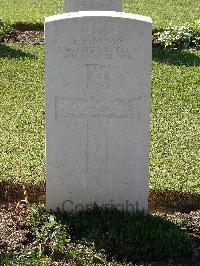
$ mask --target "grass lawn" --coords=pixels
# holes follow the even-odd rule
[[[200,180],[199,127],[200,93],[200,51],[185,50],[181,52],[169,50],[155,49],[153,53],[152,94],[151,135],[151,150],[150,161],[151,189],[184,191],[193,192],[200,192]],[[43,46],[34,46],[30,47],[26,46],[13,45],[5,46],[0,44],[0,85],[1,109],[0,118],[1,166],[0,181],[6,181],[18,182],[22,180],[28,183],[37,182],[44,180],[44,50]]]
[[[1,13],[0,17],[5,21],[12,23],[20,22],[27,23],[43,23],[44,21],[44,17],[50,15],[56,14],[58,13],[62,13],[64,8],[64,0],[1,0],[0,3],[0,7]]]
[[[195,192],[200,192],[200,129],[199,125],[200,105],[200,51],[175,51],[155,49],[153,53],[154,65],[153,63],[152,96],[151,131],[151,152],[150,156],[151,172],[151,187],[154,189],[164,189]]]
[[[132,13],[136,13],[144,15],[151,16],[154,24],[154,28],[165,28],[171,24],[169,23],[181,24],[188,21],[195,20],[199,19],[200,9],[200,1],[198,0],[135,0],[124,0],[124,11]],[[64,0],[1,0],[0,3],[0,18],[8,22],[14,23],[18,22],[29,23],[43,23],[45,16],[52,15],[58,13],[62,13],[64,8],[63,7]]]
[[[200,9],[200,0],[124,0],[124,10],[127,12],[140,14],[151,17],[153,21],[153,25],[155,29],[160,29],[168,27],[171,23],[176,25],[183,24],[188,21],[195,20],[199,19]]]
[[[0,180],[12,180],[12,182],[23,180],[30,182],[34,181],[37,182],[44,178],[44,96],[44,54],[43,47],[21,47],[16,45],[12,46],[8,46],[0,45],[0,81],[0,96],[1,100],[0,127],[1,159],[1,167]]]

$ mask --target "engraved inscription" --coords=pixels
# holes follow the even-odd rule
[[[103,47],[99,46],[95,46],[89,45],[91,46],[85,46],[78,45],[74,46],[70,46],[66,48],[65,49],[65,53],[64,57],[68,59],[73,59],[84,58],[96,60],[110,60],[116,58],[120,59],[121,60],[134,60],[134,49],[129,47],[118,46],[114,47],[104,46]]]
[[[123,32],[119,31],[100,29],[95,31],[93,30],[86,32],[82,32],[77,36],[73,36],[70,42],[66,43],[65,46],[64,57],[68,59],[72,59],[85,58],[93,60],[110,60],[116,58],[122,60],[134,60],[135,49],[132,45],[131,47],[125,45],[123,41],[122,33]]]
[[[139,115],[139,108],[141,97],[124,99],[114,99],[111,101],[104,100],[97,102],[91,99],[83,98],[62,98],[56,97],[56,112],[57,116],[61,118],[68,117],[97,117],[120,118],[131,118]]]
[[[88,85],[87,83],[88,88],[92,90],[94,89],[98,91],[99,90],[104,90],[109,88],[110,79],[110,75],[109,70],[110,70],[110,66],[102,65],[96,65],[92,64],[94,65],[87,65],[87,77]]]
[[[110,66],[104,65],[98,65],[92,64],[90,65],[86,65],[87,69],[87,85],[88,93],[93,100],[97,102],[101,101],[105,96],[106,91],[109,89],[110,81]]]
[[[87,127],[86,138],[86,146],[85,173],[100,171],[109,171],[109,155],[108,144],[109,124],[111,118],[120,119],[131,119],[133,118],[140,119],[140,102],[142,97],[123,99],[115,99],[112,101],[105,100],[99,101],[95,101],[90,98],[60,98],[56,96],[55,99],[55,103],[57,118],[62,120],[69,117],[86,119]],[[103,88],[107,88],[107,85],[104,84]]]

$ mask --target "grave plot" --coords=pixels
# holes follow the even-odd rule
[[[134,201],[139,198],[139,204],[127,204],[128,210],[147,209],[147,198],[149,193],[149,217],[131,217],[117,213],[91,213],[67,220],[66,224],[70,231],[60,225],[62,218],[48,215],[44,208],[39,206],[29,208],[29,203],[41,202],[45,204],[45,185],[46,169],[44,161],[44,123],[46,115],[44,108],[44,45],[42,16],[61,12],[60,3],[51,2],[43,8],[34,5],[30,12],[22,12],[30,1],[23,4],[16,1],[11,4],[20,6],[12,16],[9,0],[5,6],[0,3],[3,11],[3,19],[12,17],[12,26],[16,32],[3,38],[0,44],[0,84],[1,102],[0,127],[2,133],[0,137],[2,146],[0,185],[0,260],[3,265],[55,265],[59,261],[61,265],[68,265],[71,258],[63,251],[70,250],[70,254],[75,254],[73,263],[92,265],[103,261],[104,265],[121,265],[124,259],[143,265],[156,261],[156,265],[167,264],[184,265],[198,265],[199,260],[199,155],[198,119],[199,115],[198,87],[199,81],[199,51],[194,47],[190,49],[167,49],[162,45],[153,45],[153,61],[151,101],[150,191],[144,192],[150,184],[137,182],[132,188],[120,183],[120,178],[110,186],[104,185],[115,170],[118,176],[128,177],[133,165],[126,158],[141,158],[141,152],[134,155],[131,151],[139,150],[136,141],[133,146],[126,144],[136,137],[138,141],[145,137],[134,126],[148,121],[138,116],[138,105],[148,106],[148,97],[124,95],[125,87],[132,83],[132,89],[143,85],[132,82],[140,71],[128,78],[132,70],[126,69],[124,74],[122,65],[127,64],[135,68],[130,55],[133,44],[130,40],[132,27],[128,28],[124,34],[118,32],[117,38],[110,30],[114,23],[106,28],[107,32],[100,31],[97,37],[92,31],[83,39],[83,32],[73,31],[66,43],[68,48],[66,52],[67,60],[71,60],[72,70],[63,63],[58,69],[63,70],[62,65],[71,72],[58,87],[71,88],[70,97],[61,93],[55,97],[57,131],[61,133],[59,140],[65,143],[69,136],[77,140],[75,146],[68,142],[69,147],[74,147],[69,154],[64,144],[60,148],[65,156],[63,165],[57,160],[61,182],[66,172],[72,177],[74,173],[67,168],[65,162],[75,155],[84,163],[75,165],[74,161],[69,160],[71,164],[70,169],[83,170],[85,177],[82,181],[92,180],[97,184],[83,182],[76,187],[86,190],[92,187],[93,193],[86,196],[95,198],[94,202],[105,197],[106,190],[108,202],[115,195],[119,205],[111,203],[108,207],[116,206],[120,210],[126,210],[126,203],[120,204],[131,194],[125,192],[144,186],[144,190],[134,194]],[[124,8],[134,13],[152,16],[154,23],[154,30],[166,29],[172,19],[174,23],[169,31],[174,31],[176,24],[188,25],[182,12],[177,13],[177,5],[169,5],[163,0],[163,8],[156,3],[125,1]],[[85,56],[85,45],[97,47],[104,42],[109,48],[111,43],[120,47],[114,50],[114,59],[109,58],[111,49],[89,50]],[[188,20],[198,20],[196,8],[187,0],[183,13],[188,15]],[[81,9],[87,8],[91,1],[81,1],[68,2],[68,8],[76,8],[81,3]],[[79,203],[73,206],[71,201],[64,201],[64,207],[76,210],[85,210],[85,204]],[[93,1],[91,9],[101,8],[106,2]],[[96,56],[95,61],[83,63],[89,53]],[[123,188],[123,193],[107,193],[113,191],[113,187]],[[90,29],[99,29],[103,22],[90,25]],[[120,158],[125,158],[120,164],[116,164],[116,170],[111,165]],[[145,47],[140,37],[137,51]],[[137,58],[144,58],[145,54],[137,53]],[[124,79],[119,75],[112,75],[116,71],[123,74]],[[106,249],[106,254],[98,253],[101,248]],[[115,11],[119,11],[119,2],[116,1]],[[95,251],[92,245],[87,246],[90,241],[95,243]],[[119,173],[124,165],[127,172]],[[121,89],[119,96],[113,88]],[[117,124],[117,120],[124,121],[122,126]],[[80,64],[80,71],[72,71]],[[124,146],[119,146],[119,140],[123,140]],[[70,77],[77,82],[68,83]],[[134,135],[129,137],[132,126]],[[103,169],[107,173],[101,179]],[[111,263],[111,256],[115,257],[115,262]],[[84,50],[78,54],[79,46]],[[139,240],[141,245],[133,246]],[[86,43],[90,36],[93,41]],[[76,241],[83,243],[78,247]],[[160,214],[151,215],[159,210]],[[80,192],[76,197],[83,197]],[[113,18],[116,22],[120,16]],[[128,41],[123,44],[120,39]],[[57,239],[65,242],[59,242],[59,249]],[[107,1],[109,7],[112,1]],[[139,145],[145,145],[141,140]],[[160,12],[154,7],[155,3]],[[57,237],[51,239],[52,234]],[[60,192],[59,197],[64,197]],[[80,26],[86,27],[84,23]]]

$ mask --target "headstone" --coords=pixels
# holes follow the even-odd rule
[[[122,9],[122,0],[65,0],[65,12],[85,11],[89,11],[93,10],[104,11],[104,10],[109,11],[121,11]]]
[[[47,209],[75,212],[86,209],[94,205],[104,208],[114,207],[121,210],[130,212],[143,211],[148,212],[148,194],[149,188],[148,165],[150,134],[150,82],[152,49],[151,44],[152,29],[150,18],[142,16],[111,11],[82,11],[73,13],[67,13],[46,18],[45,28],[46,66],[46,159],[47,181],[47,196],[46,203]]]

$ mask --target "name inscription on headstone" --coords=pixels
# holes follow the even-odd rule
[[[123,43],[122,33],[119,29],[119,31],[98,29],[97,31],[84,32],[79,36],[73,36],[71,41],[64,46],[66,46],[64,54],[64,57],[68,59],[74,59],[83,58],[99,60],[110,60],[114,59],[127,60],[134,60],[134,54],[135,50],[134,47],[129,47]]]

